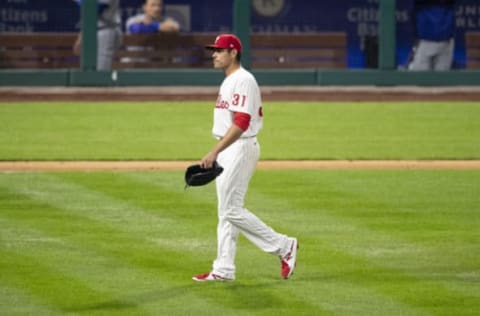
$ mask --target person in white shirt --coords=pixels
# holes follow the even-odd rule
[[[244,200],[250,180],[255,170],[259,157],[260,147],[256,137],[262,126],[263,117],[261,96],[259,87],[253,75],[241,66],[242,43],[234,34],[220,34],[216,39],[214,44],[205,47],[213,51],[212,55],[214,68],[224,70],[225,78],[221,86],[214,110],[213,129],[213,135],[218,141],[214,146],[203,158],[200,163],[203,168],[210,168],[216,160],[224,169],[223,173],[216,179],[216,187],[218,203],[217,256],[213,263],[213,267],[210,272],[193,276],[193,281],[230,281],[235,279],[235,258],[238,236],[240,232],[250,241],[265,252],[278,256],[281,263],[281,277],[287,279],[291,276],[296,265],[298,243],[296,238],[278,233],[268,226],[256,216],[244,207]]]

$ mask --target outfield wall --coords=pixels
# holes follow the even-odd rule
[[[143,70],[127,70],[108,72],[85,71],[64,69],[65,70],[0,70],[0,86],[63,86],[67,87],[76,86],[207,86],[218,86],[224,76],[219,70],[178,69],[170,70],[163,69],[147,71]],[[390,70],[337,70],[304,69],[300,70],[252,70],[260,85],[281,86],[413,86],[480,86],[480,71],[420,72],[413,72]]]

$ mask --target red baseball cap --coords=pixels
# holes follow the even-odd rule
[[[221,34],[216,37],[215,42],[215,43],[210,45],[204,46],[208,49],[235,49],[240,53],[242,50],[242,46],[241,42],[239,38],[233,34]]]

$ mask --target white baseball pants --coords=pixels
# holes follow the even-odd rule
[[[213,264],[213,273],[229,279],[235,279],[235,257],[239,232],[243,233],[245,237],[262,250],[271,254],[282,256],[288,252],[290,243],[287,236],[276,232],[243,206],[250,179],[254,172],[259,158],[260,148],[256,137],[249,138],[241,138],[220,153],[218,157],[218,162],[224,169],[223,173],[216,179],[216,183],[218,203],[217,256]]]

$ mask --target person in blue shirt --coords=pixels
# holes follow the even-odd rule
[[[413,49],[414,52],[412,60],[408,67],[409,70],[418,71],[434,70],[442,71],[451,70],[454,51],[455,21],[455,11],[454,0],[415,0],[414,15],[416,32],[417,44]]]
[[[178,33],[180,29],[179,23],[171,17],[165,17],[162,15],[163,9],[163,0],[144,0],[144,3],[142,7],[143,13],[135,15],[127,19],[125,29],[126,34],[134,35],[137,34],[150,34],[162,32],[163,33]],[[132,66],[139,67],[144,67],[150,60],[146,57],[138,57],[125,57],[121,59],[121,63],[131,63]],[[125,49],[129,51],[134,51],[138,52],[154,50],[154,47],[146,46],[129,46]]]
[[[177,21],[170,17],[162,17],[163,5],[163,0],[145,0],[145,1],[142,7],[143,13],[131,17],[127,20],[125,28],[127,34],[139,34],[163,32],[171,33],[180,31],[180,26]]]
[[[121,18],[120,13],[119,0],[97,0],[98,6],[97,29],[97,70],[102,71],[107,71],[111,70],[115,52],[120,46],[122,34],[121,27]],[[74,45],[74,51],[78,54],[80,54],[81,48],[81,36],[79,35]],[[80,6],[82,1],[83,0],[73,0]]]

